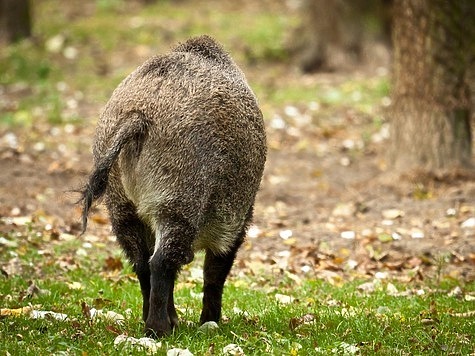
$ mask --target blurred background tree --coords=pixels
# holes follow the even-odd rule
[[[289,47],[295,58],[300,69],[304,72],[338,70],[347,65],[357,64],[361,61],[363,53],[369,42],[372,47],[377,40],[390,47],[391,9],[392,0],[303,0],[300,8],[301,24],[292,33]]]
[[[394,7],[393,41],[394,47],[393,57],[392,102],[390,111],[391,135],[390,160],[396,171],[405,171],[417,168],[434,172],[446,171],[455,167],[470,168],[472,155],[472,137],[470,123],[470,118],[473,113],[472,98],[473,77],[471,72],[475,63],[475,2],[471,0],[460,0],[453,2],[442,0],[396,0]]]
[[[12,43],[27,37],[31,36],[31,17],[30,4],[29,0],[0,0],[0,43]]]
[[[377,42],[385,43],[392,51],[391,107],[388,113],[391,126],[391,142],[389,152],[390,166],[399,172],[417,169],[435,172],[444,171],[456,167],[466,168],[472,165],[472,134],[470,122],[474,107],[475,27],[475,0],[461,0],[456,2],[420,0],[303,0],[301,10],[301,24],[291,35],[291,50],[298,66],[303,72],[339,70],[359,64],[364,56],[372,56],[367,52]]]

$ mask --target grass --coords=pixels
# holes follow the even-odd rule
[[[285,44],[288,33],[297,21],[295,14],[285,12],[277,6],[234,6],[212,2],[182,2],[160,1],[146,7],[120,0],[107,0],[72,3],[68,6],[57,0],[49,0],[34,4],[35,22],[35,40],[23,42],[4,48],[0,54],[0,85],[13,89],[8,108],[0,113],[0,128],[16,127],[27,128],[39,123],[58,125],[71,122],[84,125],[94,119],[88,110],[87,117],[80,111],[71,117],[66,104],[74,93],[82,93],[79,108],[92,105],[97,109],[91,113],[97,114],[118,83],[138,65],[151,55],[168,51],[171,46],[191,36],[206,33],[211,34],[224,44],[239,64],[244,67],[251,85],[262,102],[265,117],[271,117],[276,108],[289,104],[305,104],[311,101],[317,101],[327,107],[350,106],[365,113],[371,111],[373,104],[388,94],[388,82],[385,76],[363,80],[351,79],[332,88],[314,81],[306,84],[289,72],[288,57]],[[65,83],[69,90],[58,90]]]
[[[19,108],[27,111],[46,104],[52,93],[58,92],[56,88],[58,82],[64,81],[75,90],[85,91],[86,96],[103,103],[120,80],[149,56],[166,51],[173,45],[191,36],[206,33],[213,35],[226,44],[229,50],[235,49],[236,56],[241,62],[252,61],[282,60],[286,56],[283,47],[284,30],[292,23],[292,18],[258,8],[252,16],[238,8],[231,8],[224,12],[220,6],[206,2],[196,5],[189,1],[178,5],[169,1],[161,1],[145,8],[119,0],[107,0],[72,3],[68,6],[57,0],[48,0],[34,5],[35,23],[35,40],[22,42],[2,49],[0,56],[0,84],[8,86],[21,84],[30,90],[19,98]],[[72,49],[77,52],[70,57],[66,54]],[[144,47],[148,47],[148,51],[140,52]],[[53,118],[52,123],[57,123],[57,118]],[[46,112],[45,117],[49,119],[50,115]],[[24,122],[20,121],[20,126],[24,126]]]
[[[210,33],[219,39],[245,69],[252,87],[261,101],[266,119],[287,105],[303,106],[315,101],[322,105],[318,117],[330,120],[342,109],[351,108],[372,119],[373,130],[382,125],[373,110],[389,92],[387,78],[349,79],[333,85],[310,81],[302,83],[289,72],[284,44],[287,29],[296,22],[292,15],[257,6],[245,10],[218,2],[170,1],[159,1],[145,9],[124,0],[70,1],[46,0],[35,3],[35,40],[22,42],[2,49],[0,56],[0,84],[8,95],[5,108],[0,107],[0,131],[14,129],[29,133],[29,128],[42,124],[52,126],[68,123],[89,126],[115,86],[135,67],[149,55],[165,51],[174,43],[195,34]],[[182,325],[170,336],[161,340],[159,355],[174,347],[187,348],[196,355],[221,354],[224,347],[232,343],[239,345],[247,355],[369,354],[378,353],[391,355],[412,354],[473,354],[474,320],[461,315],[473,309],[473,303],[447,293],[457,285],[456,281],[429,281],[403,285],[393,282],[399,290],[426,290],[425,295],[389,296],[384,287],[370,294],[362,293],[358,288],[362,280],[342,282],[337,285],[312,278],[303,279],[298,284],[284,273],[236,276],[229,277],[224,298],[224,319],[217,331],[209,333],[198,331],[201,282],[194,274],[201,265],[202,255],[191,267],[185,268],[177,284],[176,298]],[[139,338],[142,334],[140,289],[130,267],[119,263],[120,250],[106,241],[88,236],[81,239],[59,232],[49,226],[47,218],[39,216],[32,223],[12,225],[0,220],[0,307],[6,311],[31,305],[40,310],[67,314],[68,318],[62,322],[53,318],[33,319],[27,314],[0,317],[0,355],[74,354],[85,355],[121,354],[126,351],[113,345],[116,336],[123,333]],[[104,309],[127,316],[122,324],[100,319],[91,320],[84,311],[88,308]],[[97,110],[70,113],[67,102],[79,99],[79,107],[93,106]],[[279,294],[295,298],[291,303],[281,303],[276,298]],[[77,49],[78,55],[72,58],[65,56],[67,47]],[[473,284],[463,286],[465,293],[473,295],[475,288]],[[57,50],[52,47],[52,38],[63,42]],[[143,350],[135,348],[126,353],[143,354]],[[30,291],[35,284],[40,291]],[[305,317],[314,321],[304,322]]]
[[[305,79],[290,66],[285,44],[290,30],[298,21],[295,14],[282,9],[279,4],[257,6],[250,1],[237,6],[229,2],[159,1],[144,7],[135,2],[119,0],[76,1],[66,4],[57,0],[47,0],[34,4],[35,24],[35,38],[4,48],[0,53],[0,93],[6,98],[0,101],[0,132],[14,131],[24,147],[23,141],[31,142],[40,137],[44,141],[50,140],[51,127],[74,124],[80,132],[90,130],[115,87],[138,65],[152,55],[168,51],[170,47],[191,36],[206,33],[216,37],[233,56],[244,71],[259,100],[265,119],[271,127],[274,117],[281,117],[292,126],[294,122],[284,114],[286,106],[296,106],[306,115],[310,115],[313,123],[322,129],[323,135],[330,136],[342,128],[342,119],[350,112],[364,119],[367,127],[361,135],[363,142],[370,142],[372,134],[380,130],[380,103],[389,93],[387,76],[365,77],[348,77],[331,84],[317,76],[310,80]],[[309,103],[318,104],[318,111],[309,108]]]
[[[458,284],[449,280],[420,283],[405,285],[392,281],[398,289],[425,290],[422,295],[392,296],[386,292],[386,281],[373,293],[363,293],[357,286],[366,281],[356,280],[336,284],[310,278],[297,281],[286,273],[232,276],[228,280],[224,297],[223,320],[218,330],[210,332],[199,331],[197,323],[201,307],[200,293],[202,282],[198,272],[203,258],[198,254],[197,261],[184,269],[176,285],[176,301],[182,324],[171,336],[162,339],[158,354],[164,354],[171,348],[187,348],[195,355],[211,354],[210,349],[219,355],[226,345],[237,344],[248,355],[365,354],[379,353],[391,355],[410,354],[469,354],[473,352],[473,337],[474,319],[461,314],[473,310],[473,303],[448,293]],[[4,316],[0,319],[0,335],[3,353],[31,355],[44,353],[95,355],[122,353],[124,346],[113,346],[116,335],[125,334],[138,338],[142,337],[141,298],[138,283],[128,264],[121,265],[120,251],[115,245],[87,236],[83,240],[55,232],[45,223],[38,219],[33,223],[15,226],[3,221],[1,230],[10,232],[2,235],[0,251],[4,264],[0,287],[0,305],[4,310],[32,306],[39,310],[68,314],[68,318],[62,321],[51,318],[35,319],[28,315]],[[83,312],[83,306],[115,312],[126,317],[122,324],[106,319],[91,319]],[[463,286],[465,294],[473,294],[475,287],[474,283]],[[132,354],[144,354],[143,349],[136,347],[126,351]],[[278,298],[278,294],[294,298],[289,302]],[[40,291],[30,292],[32,282]]]

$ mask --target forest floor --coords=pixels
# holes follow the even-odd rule
[[[455,173],[441,177],[416,174],[403,176],[391,175],[386,155],[388,140],[388,124],[381,118],[388,103],[387,93],[378,94],[364,103],[365,109],[361,109],[366,93],[388,79],[388,65],[370,69],[355,68],[341,72],[304,75],[287,63],[248,63],[238,58],[258,96],[266,86],[308,89],[305,98],[317,87],[319,94],[313,100],[292,100],[298,93],[269,100],[270,94],[261,99],[266,121],[269,150],[262,185],[257,197],[254,218],[247,241],[241,250],[233,273],[251,273],[287,271],[295,275],[321,278],[331,281],[361,277],[395,278],[405,281],[429,278],[434,279],[449,278],[465,283],[475,280],[475,181],[472,176]],[[85,181],[92,164],[91,147],[95,121],[105,101],[79,97],[74,104],[74,93],[61,85],[56,85],[62,96],[69,96],[65,110],[75,110],[82,122],[56,125],[44,120],[25,127],[2,127],[0,133],[0,232],[15,230],[27,219],[44,223],[63,234],[78,235],[78,239],[95,238],[109,242],[110,231],[106,212],[103,207],[96,208],[86,235],[79,237],[79,208],[74,204],[78,197],[76,191]],[[137,46],[133,55],[123,57],[121,52],[108,54],[107,61],[124,71],[139,64],[138,59],[150,54],[151,48]],[[24,85],[4,85],[0,92],[2,108],[36,94],[34,90]],[[243,50],[239,44],[230,52]]]
[[[466,282],[475,280],[475,181],[464,176],[438,177],[407,176],[391,179],[385,168],[385,140],[363,144],[359,139],[368,123],[362,123],[348,110],[341,114],[341,120],[331,133],[321,134],[322,129],[313,125],[303,127],[279,126],[279,116],[267,120],[269,151],[263,180],[256,202],[254,224],[250,229],[247,241],[240,253],[236,266],[256,274],[261,271],[288,270],[295,274],[321,277],[329,280],[358,276],[373,276],[379,272],[404,280],[416,278],[451,278]],[[25,216],[50,222],[60,231],[79,235],[79,209],[74,204],[79,196],[73,191],[81,187],[91,166],[90,145],[93,133],[92,129],[67,126],[46,132],[37,132],[34,139],[11,146],[11,141],[18,136],[12,131],[4,132],[0,153],[0,215],[3,219],[0,230],[15,229],[15,222]],[[99,206],[95,211],[87,234],[107,240],[110,234],[106,211]],[[288,106],[283,109],[295,119],[299,108]]]

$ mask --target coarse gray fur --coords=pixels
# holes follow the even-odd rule
[[[180,267],[192,261],[194,250],[205,249],[203,309],[200,322],[219,321],[223,286],[251,219],[254,201],[261,179],[266,157],[266,141],[263,119],[256,98],[241,71],[221,46],[208,36],[199,36],[179,45],[167,54],[153,57],[136,69],[115,89],[98,122],[93,147],[94,167],[83,193],[83,230],[87,225],[87,215],[93,202],[104,196],[111,220],[112,228],[139,278],[143,296],[143,313],[146,334],[158,336],[167,335],[178,322],[173,300],[173,284]]]

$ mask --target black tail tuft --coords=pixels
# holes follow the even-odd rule
[[[108,151],[97,161],[93,171],[90,175],[88,182],[81,192],[81,198],[78,202],[82,202],[83,207],[82,212],[82,235],[87,227],[88,213],[93,203],[105,194],[108,184],[109,172],[118,158],[121,151],[125,144],[132,140],[143,140],[145,134],[147,133],[150,122],[139,112],[131,112],[126,123],[117,133]]]
[[[81,201],[83,205],[82,214],[82,230],[81,235],[85,232],[87,225],[87,220],[88,213],[94,201],[101,198],[104,194],[106,190],[107,186],[109,173],[112,166],[114,162],[116,157],[112,161],[105,159],[98,163],[89,178],[89,180],[85,187],[81,192],[82,196],[80,201]]]

